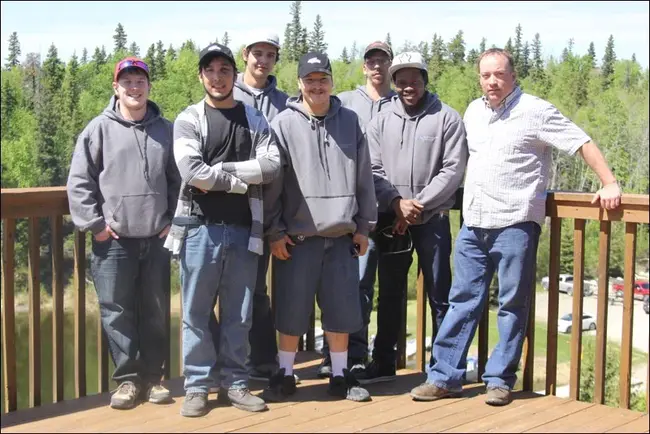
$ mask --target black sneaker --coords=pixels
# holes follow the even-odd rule
[[[283,367],[271,377],[269,381],[269,385],[264,390],[262,394],[262,398],[267,401],[274,402],[282,402],[292,395],[296,393],[296,381],[294,375],[285,376],[285,370]]]
[[[360,383],[356,380],[355,376],[351,374],[349,370],[345,369],[342,376],[331,377],[329,382],[328,393],[329,395],[357,402],[369,401],[371,399],[370,395],[366,389],[360,387]]]
[[[366,374],[366,366],[364,361],[360,359],[350,359],[348,364],[348,368],[351,374],[353,374],[357,379],[361,378],[365,378]]]
[[[370,384],[382,382],[392,381],[396,379],[396,371],[394,365],[381,364],[374,360],[365,368],[365,372],[359,373],[356,377],[360,384]]]
[[[326,355],[323,359],[321,363],[318,368],[317,375],[318,378],[330,378],[332,374],[332,366],[331,359],[329,355]]]

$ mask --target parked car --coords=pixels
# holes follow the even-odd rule
[[[563,292],[569,295],[573,295],[573,275],[569,274],[559,274],[559,292]],[[597,283],[591,279],[583,280],[583,296],[592,296],[597,287]],[[542,278],[541,284],[544,289],[548,291],[549,284],[549,280],[548,276]]]
[[[572,313],[568,313],[562,317],[558,321],[558,332],[563,333],[571,333],[572,329]],[[582,330],[596,330],[596,318],[594,315],[587,313],[583,313],[582,318]]]
[[[650,295],[650,282],[643,280],[636,280],[634,283],[634,298],[642,300],[646,296]],[[618,281],[612,284],[612,288],[614,292],[618,292],[623,293],[624,289],[624,284],[622,281]]]
[[[650,314],[650,295],[645,295],[643,301],[643,308],[646,314]]]

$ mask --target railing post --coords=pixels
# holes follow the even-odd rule
[[[596,348],[594,398],[594,403],[599,404],[605,404],[605,376],[607,333],[609,290],[609,279],[610,243],[611,223],[603,220],[600,224],[599,245],[598,298],[598,306],[597,319],[598,323],[596,341]]]
[[[74,236],[74,274],[75,309],[74,324],[75,322],[74,347],[75,353],[74,357],[75,363],[75,397],[78,398],[86,396],[86,344],[85,321],[86,256],[86,248],[85,243],[86,237],[86,233],[75,229]]]
[[[534,349],[535,335],[536,286],[536,261],[535,263],[532,272],[535,279],[533,280],[530,297],[530,303],[527,324],[527,330],[523,350],[523,359],[524,363],[523,370],[523,391],[533,391],[534,385],[534,357],[535,353]]]
[[[634,292],[636,248],[636,235],[637,223],[626,223],[625,228],[624,282],[623,299],[623,325],[621,349],[620,362],[620,384],[619,388],[620,398],[619,404],[621,408],[630,408],[631,376],[632,348],[633,326],[634,302]]]
[[[570,398],[574,400],[579,400],[580,396],[580,377],[582,350],[582,328],[584,281],[584,248],[585,226],[585,220],[579,219],[575,219],[574,242],[574,266],[572,324],[571,345],[570,380]]]
[[[424,280],[420,262],[418,258],[417,282],[416,286],[417,302],[417,312],[416,319],[417,323],[416,344],[416,369],[425,372],[426,364],[426,343],[427,303],[424,285]],[[432,338],[432,346],[433,344],[433,336]]]
[[[28,263],[29,275],[28,279],[29,301],[29,407],[41,406],[41,343],[40,320],[40,232],[38,227],[39,221],[38,217],[30,217],[28,221]]]
[[[545,391],[546,395],[555,395],[557,386],[557,332],[559,301],[559,280],[561,229],[561,218],[551,217],[551,223],[550,246],[549,271],[548,304],[547,343],[546,376],[546,387]]]
[[[51,244],[52,256],[52,300],[53,304],[52,321],[52,332],[53,346],[52,351],[53,389],[53,402],[59,402],[64,400],[64,330],[63,277],[63,217],[60,215],[51,216],[52,234]]]
[[[4,402],[5,412],[12,412],[17,410],[17,383],[16,360],[15,333],[14,279],[15,261],[15,243],[16,219],[3,219],[2,244],[2,287],[3,291],[2,298],[2,358],[4,386]]]

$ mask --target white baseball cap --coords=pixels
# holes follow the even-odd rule
[[[276,33],[260,30],[254,30],[247,38],[246,47],[248,48],[253,45],[257,43],[266,43],[276,47],[277,49],[281,48],[279,37]]]
[[[416,68],[421,70],[427,72],[427,65],[425,64],[421,54],[417,52],[404,52],[396,56],[395,56],[389,69],[389,75],[392,76],[398,71],[405,68]]]

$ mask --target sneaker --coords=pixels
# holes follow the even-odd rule
[[[365,378],[366,376],[366,366],[363,360],[350,360],[349,365],[348,363],[349,367],[350,373],[354,375],[357,380],[361,378]]]
[[[258,371],[254,370],[256,371],[252,371],[249,375],[249,379],[252,380],[257,381],[268,382],[272,376],[272,375],[269,371],[269,373]],[[300,384],[300,379],[298,375],[294,373],[293,375],[295,379],[295,384]]]
[[[140,392],[139,387],[134,383],[130,381],[125,382],[121,383],[115,392],[111,397],[111,401],[110,406],[115,409],[130,409],[136,406],[136,398]]]
[[[512,400],[511,391],[507,389],[501,388],[491,387],[487,387],[487,393],[486,404],[494,406],[504,406],[509,404]]]
[[[151,403],[158,404],[167,403],[171,401],[171,395],[170,391],[166,388],[159,384],[154,384],[149,386],[147,393],[147,400]]]
[[[338,397],[357,402],[369,401],[371,398],[367,390],[361,387],[360,384],[355,377],[349,370],[345,369],[343,370],[344,375],[342,376],[331,377],[330,380],[328,390],[328,394],[332,396]]]
[[[460,395],[461,390],[453,390],[453,391],[441,388],[433,384],[427,383],[426,382],[412,389],[410,394],[414,401],[434,401],[439,399],[456,397]]]
[[[180,415],[187,417],[199,417],[204,415],[208,413],[208,394],[203,392],[191,392],[186,394],[183,404],[180,411]]]
[[[329,355],[326,355],[323,359],[321,363],[318,368],[317,375],[318,378],[330,378],[332,374],[332,370],[331,359]]]
[[[370,384],[382,382],[392,381],[396,379],[396,370],[394,365],[381,364],[374,360],[362,371],[358,371],[358,374],[355,374],[360,384]]]
[[[252,412],[260,412],[268,409],[264,400],[251,394],[248,388],[232,388],[227,391],[227,396],[233,406],[239,409]]]
[[[272,376],[267,387],[263,392],[262,396],[264,400],[272,402],[281,402],[285,400],[296,392],[296,382],[294,376],[285,376],[285,369],[282,368]]]

